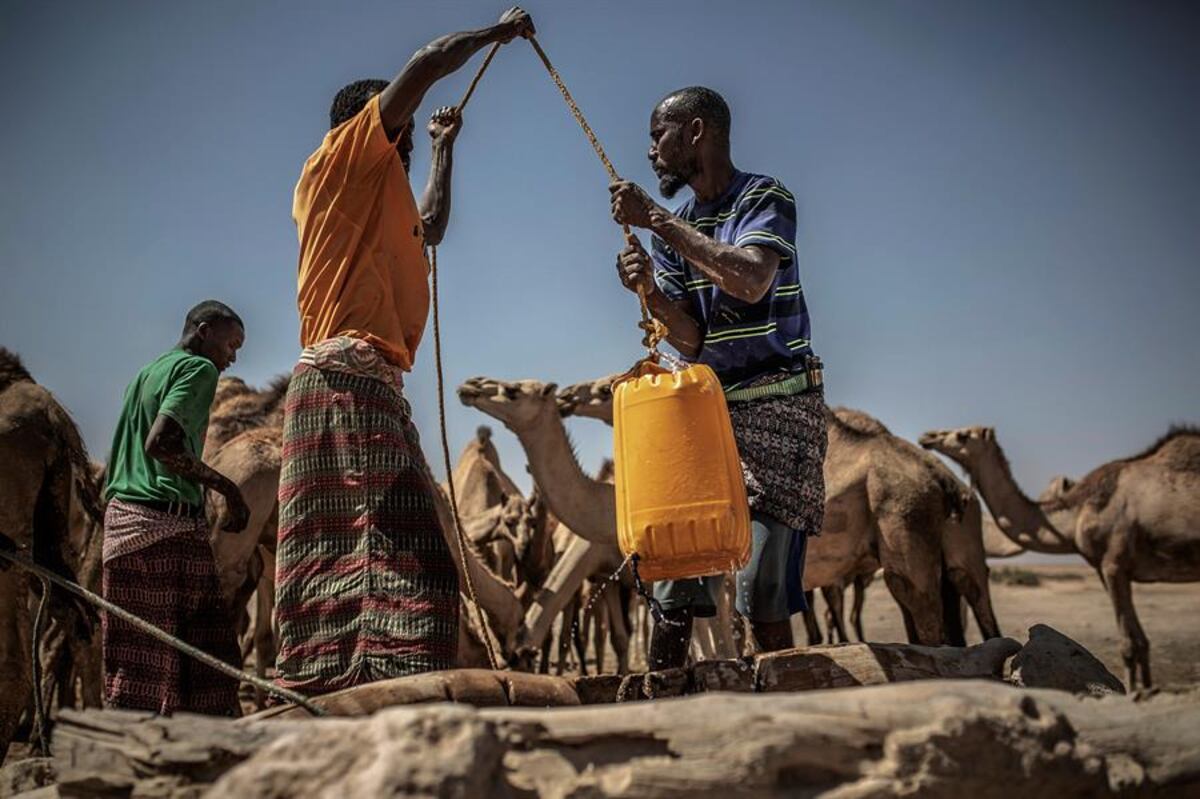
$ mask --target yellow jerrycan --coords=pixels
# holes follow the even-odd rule
[[[614,448],[618,541],[624,556],[636,555],[641,577],[647,580],[680,579],[734,571],[746,565],[750,552],[750,518],[742,472],[722,387],[711,367],[697,364],[676,373],[644,360],[634,371],[634,376],[617,384],[614,395]]]

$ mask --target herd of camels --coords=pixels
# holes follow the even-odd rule
[[[1108,462],[1077,481],[1057,477],[1036,500],[1021,492],[991,427],[931,431],[913,445],[864,412],[832,407],[828,412],[829,446],[824,469],[827,494],[824,529],[809,544],[803,584],[826,596],[829,640],[848,640],[842,616],[844,589],[855,587],[853,626],[860,640],[862,589],[878,572],[901,611],[910,642],[930,645],[964,643],[962,601],[970,608],[983,638],[1001,635],[989,594],[987,557],[1009,557],[1024,551],[1079,554],[1097,571],[1114,605],[1129,686],[1150,686],[1149,643],[1134,610],[1131,582],[1200,581],[1200,429],[1176,428],[1135,457]],[[563,670],[573,649],[578,668],[587,669],[585,636],[594,637],[594,668],[602,671],[607,647],[616,654],[618,672],[627,669],[634,640],[644,646],[649,619],[623,579],[603,588],[620,563],[610,468],[591,476],[580,466],[562,419],[571,415],[612,423],[612,377],[565,388],[532,380],[513,382],[473,377],[458,388],[459,399],[513,431],[525,451],[534,488],[527,497],[503,470],[485,426],[466,446],[452,474],[470,550],[462,558],[444,495],[438,505],[444,534],[460,568],[469,569],[488,629],[479,630],[471,613],[462,613],[460,664],[483,665],[485,635],[510,669],[549,670],[555,622],[560,619],[556,669]],[[76,426],[51,394],[33,380],[15,355],[0,348],[0,545],[28,550],[36,560],[96,591],[100,581],[102,467],[89,462]],[[226,601],[242,632],[244,653],[262,674],[274,660],[273,575],[285,377],[258,391],[236,378],[223,378],[214,399],[203,459],[238,484],[251,511],[249,527],[240,534],[222,533],[223,499],[210,497],[212,542]],[[44,676],[38,689],[48,704],[100,704],[100,670],[95,613],[54,590],[38,649]],[[33,689],[33,622],[42,594],[37,580],[0,560],[0,676],[0,757],[29,714]],[[751,646],[727,596],[714,620],[698,625],[694,645],[698,657],[735,656]],[[930,450],[946,456],[967,471],[969,487]],[[822,641],[821,630],[810,613],[806,618],[810,644]]]

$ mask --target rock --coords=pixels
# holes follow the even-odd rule
[[[586,705],[615,703],[620,689],[624,679],[624,675],[592,675],[576,677],[572,681],[572,685],[582,704]]]
[[[32,757],[11,762],[0,769],[0,797],[9,797],[50,785],[54,782],[56,773],[53,758]]]
[[[1029,642],[1013,658],[1010,680],[1014,685],[1033,688],[1047,688],[1094,695],[1125,694],[1125,689],[1121,681],[1106,668],[1102,662],[1074,640],[1046,625],[1038,624],[1029,629]]]
[[[617,704],[542,709],[431,704],[386,709],[369,718],[250,722],[182,715],[166,719],[122,711],[65,712],[55,732],[54,747],[64,796],[212,797],[216,799],[369,796],[625,797],[714,796],[812,796],[824,799],[876,799],[898,795],[1008,799],[1015,793],[1036,797],[1190,796],[1200,789],[1200,690],[1139,697],[1110,696],[1098,699],[979,680],[940,680],[791,694],[710,693],[629,707]]]
[[[693,686],[696,693],[720,691],[741,692],[753,692],[755,679],[753,658],[717,660],[700,661],[693,668]]]
[[[809,647],[761,655],[756,658],[755,690],[761,692],[799,691],[871,685],[937,678],[1002,678],[1005,661],[1021,648],[1019,643],[1007,638],[995,638],[971,647],[927,647],[914,645],[861,643]]]

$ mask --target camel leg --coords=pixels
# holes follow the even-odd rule
[[[820,590],[826,603],[826,628],[829,643],[845,643],[849,641],[844,624],[844,602],[845,586],[843,582],[837,585],[824,587]]]
[[[265,678],[268,667],[275,662],[276,656],[272,619],[275,600],[274,589],[274,565],[269,563],[259,581],[256,596],[256,621],[254,631],[255,673],[259,678]],[[261,710],[264,705],[266,697],[261,690],[256,688],[255,693],[256,708]]]
[[[731,579],[726,579],[718,596],[717,616],[713,621],[713,629],[716,640],[715,641],[716,657],[724,659],[733,658],[737,656],[733,633],[733,624],[734,598],[729,586]]]
[[[0,569],[0,607],[4,612],[4,623],[0,625],[0,672],[3,689],[0,693],[0,762],[2,762],[9,745],[17,730],[22,714],[30,703],[29,699],[33,691],[29,639],[32,620],[29,611],[28,578],[14,566]]]
[[[984,640],[1000,637],[1001,633],[990,598],[989,574],[983,542],[982,512],[979,499],[973,496],[966,508],[961,521],[947,520],[947,543],[944,548],[950,580],[959,594],[965,599],[971,608]]]
[[[596,600],[592,602],[593,610],[593,644],[595,651],[595,671],[597,675],[604,673],[604,662],[606,658],[606,647],[610,626],[609,609],[606,599],[609,592],[605,590],[607,586],[604,582],[592,584],[592,597]],[[604,591],[598,598],[595,592]]]
[[[561,623],[559,636],[558,657],[556,668],[556,675],[561,676],[566,670],[570,647],[577,623],[579,606],[577,599],[572,598],[561,611]]]
[[[862,625],[862,615],[865,599],[866,588],[874,578],[870,575],[858,575],[854,581],[853,603],[850,616],[852,625],[858,641],[865,642],[865,637]]]
[[[713,618],[704,617],[694,619],[693,646],[693,659],[697,661],[715,659],[716,655],[714,643]]]
[[[550,632],[553,621],[578,592],[589,574],[593,574],[610,554],[604,546],[594,544],[572,534],[570,542],[553,567],[542,588],[537,592],[525,613],[523,621],[515,637],[515,650],[530,647],[540,647],[541,643]]]
[[[618,585],[611,585],[603,598],[607,605],[607,614],[609,622],[610,635],[617,662],[617,674],[624,674],[628,672],[629,652],[629,632],[623,610]]]
[[[552,637],[547,635],[542,643],[540,655],[540,659],[538,673],[545,674],[549,674],[549,664],[552,645]]]
[[[1128,552],[1133,534],[1114,531],[1113,538],[1100,567],[1101,577],[1114,607],[1118,628],[1122,637],[1121,653],[1125,665],[1127,685],[1130,691],[1139,688],[1148,688],[1152,686],[1149,662],[1149,642],[1137,616],[1133,601]]]
[[[823,643],[823,636],[821,632],[814,608],[815,596],[815,592],[811,590],[805,592],[806,608],[803,614],[803,618],[806,630],[808,645],[813,646]]]
[[[880,535],[880,559],[884,572],[885,585],[906,614],[905,623],[910,636],[910,642],[928,646],[939,646],[945,642],[942,602],[942,561],[941,530],[936,528],[930,536],[917,524],[899,515],[888,514],[878,520]]]
[[[569,630],[570,642],[574,648],[578,662],[580,675],[587,676],[588,672],[586,660],[587,645],[586,640],[587,623],[586,616],[581,620],[582,610],[574,616],[575,621]],[[581,594],[579,604],[582,609],[584,602],[583,595]]]

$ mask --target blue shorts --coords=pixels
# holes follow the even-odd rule
[[[746,566],[736,574],[736,608],[744,617],[757,622],[779,622],[807,609],[802,586],[802,577],[806,547],[806,535],[769,516],[752,511],[751,519],[752,547],[750,559]],[[655,582],[652,593],[666,611],[689,607],[697,618],[715,616],[717,596],[725,575],[713,575],[708,577]]]

